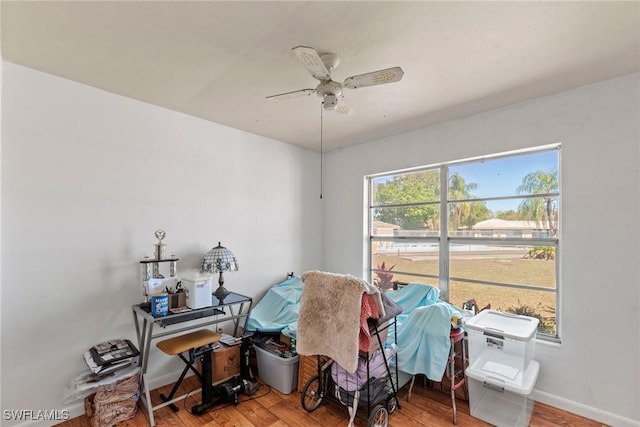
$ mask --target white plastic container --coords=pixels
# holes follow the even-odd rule
[[[193,309],[208,307],[212,305],[212,278],[210,274],[206,273],[200,273],[195,271],[183,274],[181,278],[182,286],[184,288],[186,295],[186,306]]]
[[[484,310],[465,322],[465,328],[467,332],[470,366],[474,363],[486,349],[494,353],[505,353],[519,357],[513,361],[516,368],[525,370],[533,359],[535,355],[535,336],[539,322],[537,318],[490,310]]]
[[[299,355],[287,358],[280,357],[261,348],[256,345],[255,347],[259,377],[267,384],[284,394],[290,394],[297,386],[298,377]]]
[[[528,397],[533,389],[539,372],[539,364],[536,360],[531,361],[526,369],[521,369],[521,358],[504,352],[485,351],[479,357],[466,371],[469,395],[470,415],[474,417],[499,427],[527,427],[529,423],[533,409],[534,401]]]

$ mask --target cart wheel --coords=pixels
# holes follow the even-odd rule
[[[367,426],[370,427],[387,427],[388,425],[389,413],[386,408],[382,405],[376,405],[371,413],[370,413]]]
[[[309,412],[311,412],[318,408],[323,398],[322,394],[320,390],[320,386],[319,377],[316,375],[309,379],[309,380],[305,385],[302,391],[301,396],[301,404],[303,408]]]
[[[387,399],[386,404],[387,410],[389,414],[390,414],[394,413],[398,406],[397,404],[398,404],[397,398],[393,396],[389,396]]]

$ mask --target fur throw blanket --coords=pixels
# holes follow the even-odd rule
[[[362,298],[363,293],[370,293],[379,307],[378,313],[385,315],[380,294],[377,290],[365,281],[349,275],[331,273],[316,271],[302,273],[301,277],[304,283],[299,310],[296,349],[299,354],[306,355],[324,355],[330,357],[348,372],[353,373],[357,368],[359,344],[360,322]]]

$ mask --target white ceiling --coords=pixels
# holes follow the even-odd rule
[[[267,137],[316,150],[320,148],[320,99],[314,95],[282,101],[266,101],[265,96],[314,86],[318,83],[297,60],[290,49],[301,44],[340,55],[341,63],[331,76],[339,82],[350,76],[399,65],[405,73],[401,82],[356,89],[345,89],[345,101],[354,113],[345,116],[332,112],[324,112],[323,149],[327,151],[367,141],[638,71],[640,62],[639,2],[479,2],[368,2],[234,1],[166,2],[144,1],[35,2],[2,0],[2,54],[6,60],[112,92]]]

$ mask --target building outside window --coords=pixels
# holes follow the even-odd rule
[[[461,307],[465,301],[474,300],[479,310],[489,305],[493,309],[540,318],[538,337],[553,340],[559,340],[560,175],[560,144],[523,151],[506,153],[367,177],[369,192],[369,279],[383,288],[389,288],[394,281],[427,283],[440,288],[440,298]]]

